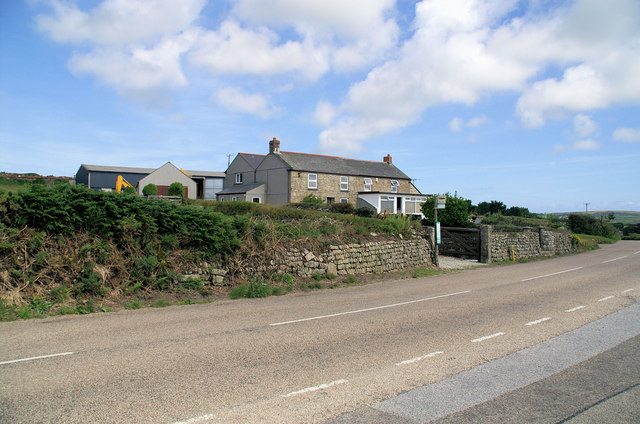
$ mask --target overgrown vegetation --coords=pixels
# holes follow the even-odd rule
[[[620,236],[617,229],[607,220],[603,217],[599,220],[590,215],[584,214],[571,214],[568,218],[569,227],[573,233],[580,234],[585,234],[605,237],[610,239],[619,240]]]

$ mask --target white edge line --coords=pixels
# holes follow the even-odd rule
[[[205,415],[189,419],[185,421],[181,421],[173,423],[174,424],[191,424],[203,421],[210,420],[215,418],[215,414],[207,414],[209,415]]]
[[[627,258],[627,256],[624,256],[616,258],[601,262],[603,264],[619,260],[626,258]]]
[[[472,291],[469,290],[465,291],[453,293],[426,298],[409,301],[386,305],[362,309],[326,315],[311,317],[288,321],[274,323],[268,324],[271,326],[277,326],[308,321],[323,319],[340,316],[388,308],[400,306],[432,300],[463,294],[469,293]]]
[[[325,389],[331,387],[335,385],[343,384],[349,381],[342,379],[338,380],[329,383],[318,385],[319,386],[310,387],[289,393],[281,396],[285,398],[302,394],[320,390]]]
[[[573,312],[584,308],[587,306],[581,305],[564,311],[568,313]]]
[[[486,336],[471,340],[472,343],[482,342],[483,341],[500,336],[504,335],[506,334],[502,332],[499,332]]]
[[[634,290],[635,289],[632,288],[622,291],[622,293],[626,293],[630,292]]]
[[[571,269],[570,269],[553,273],[534,277],[529,278],[521,280],[520,281],[520,282],[524,282],[547,277],[557,275],[574,271],[582,269],[584,267],[579,267]]]
[[[635,252],[633,253],[634,255],[639,254],[640,254],[640,251]]]
[[[0,365],[2,365],[20,362],[49,358],[74,354],[74,352],[64,352],[62,353],[61,353],[46,355],[34,357],[25,358],[12,360],[0,362]]]
[[[441,351],[436,351],[425,355],[397,363],[395,364],[399,366],[401,365],[405,365],[420,361],[443,353],[445,353]]]
[[[529,322],[524,325],[529,326],[530,326],[542,323],[543,322],[553,319],[550,317],[545,317],[543,318]]]
[[[597,301],[600,302],[608,300],[613,298],[616,296],[609,296],[602,298]]]

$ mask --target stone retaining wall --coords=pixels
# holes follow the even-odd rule
[[[538,228],[540,229],[514,233],[501,233],[489,231],[489,242],[488,251],[490,251],[490,255],[487,262],[497,262],[547,256],[552,256],[560,254],[566,254],[574,251],[571,241],[571,235],[563,232],[554,232]]]
[[[411,267],[428,266],[433,264],[431,242],[423,237],[406,240],[396,240],[374,241],[357,244],[331,245],[326,248],[313,251],[307,249],[290,246],[270,252],[260,263],[251,263],[243,269],[242,273],[248,275],[257,274],[266,276],[274,274],[290,274],[294,276],[309,276],[316,274],[350,275],[357,274],[391,272]],[[227,283],[227,271],[221,269],[202,266],[196,268],[193,273],[184,277],[199,278],[217,285],[223,285]]]

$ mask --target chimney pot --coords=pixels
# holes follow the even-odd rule
[[[269,142],[269,152],[270,154],[275,153],[280,153],[280,142],[276,137],[272,137],[274,138]]]
[[[383,162],[388,164],[392,164],[392,158],[390,154],[388,154],[383,158]]]

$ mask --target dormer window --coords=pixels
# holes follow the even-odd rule
[[[372,191],[372,178],[364,178],[364,191]]]
[[[243,177],[242,173],[236,173],[235,176],[235,183],[237,184],[241,184],[243,181]]]
[[[399,185],[398,181],[394,180],[392,180],[391,183],[391,192],[393,193],[397,193],[398,191],[398,185]]]

